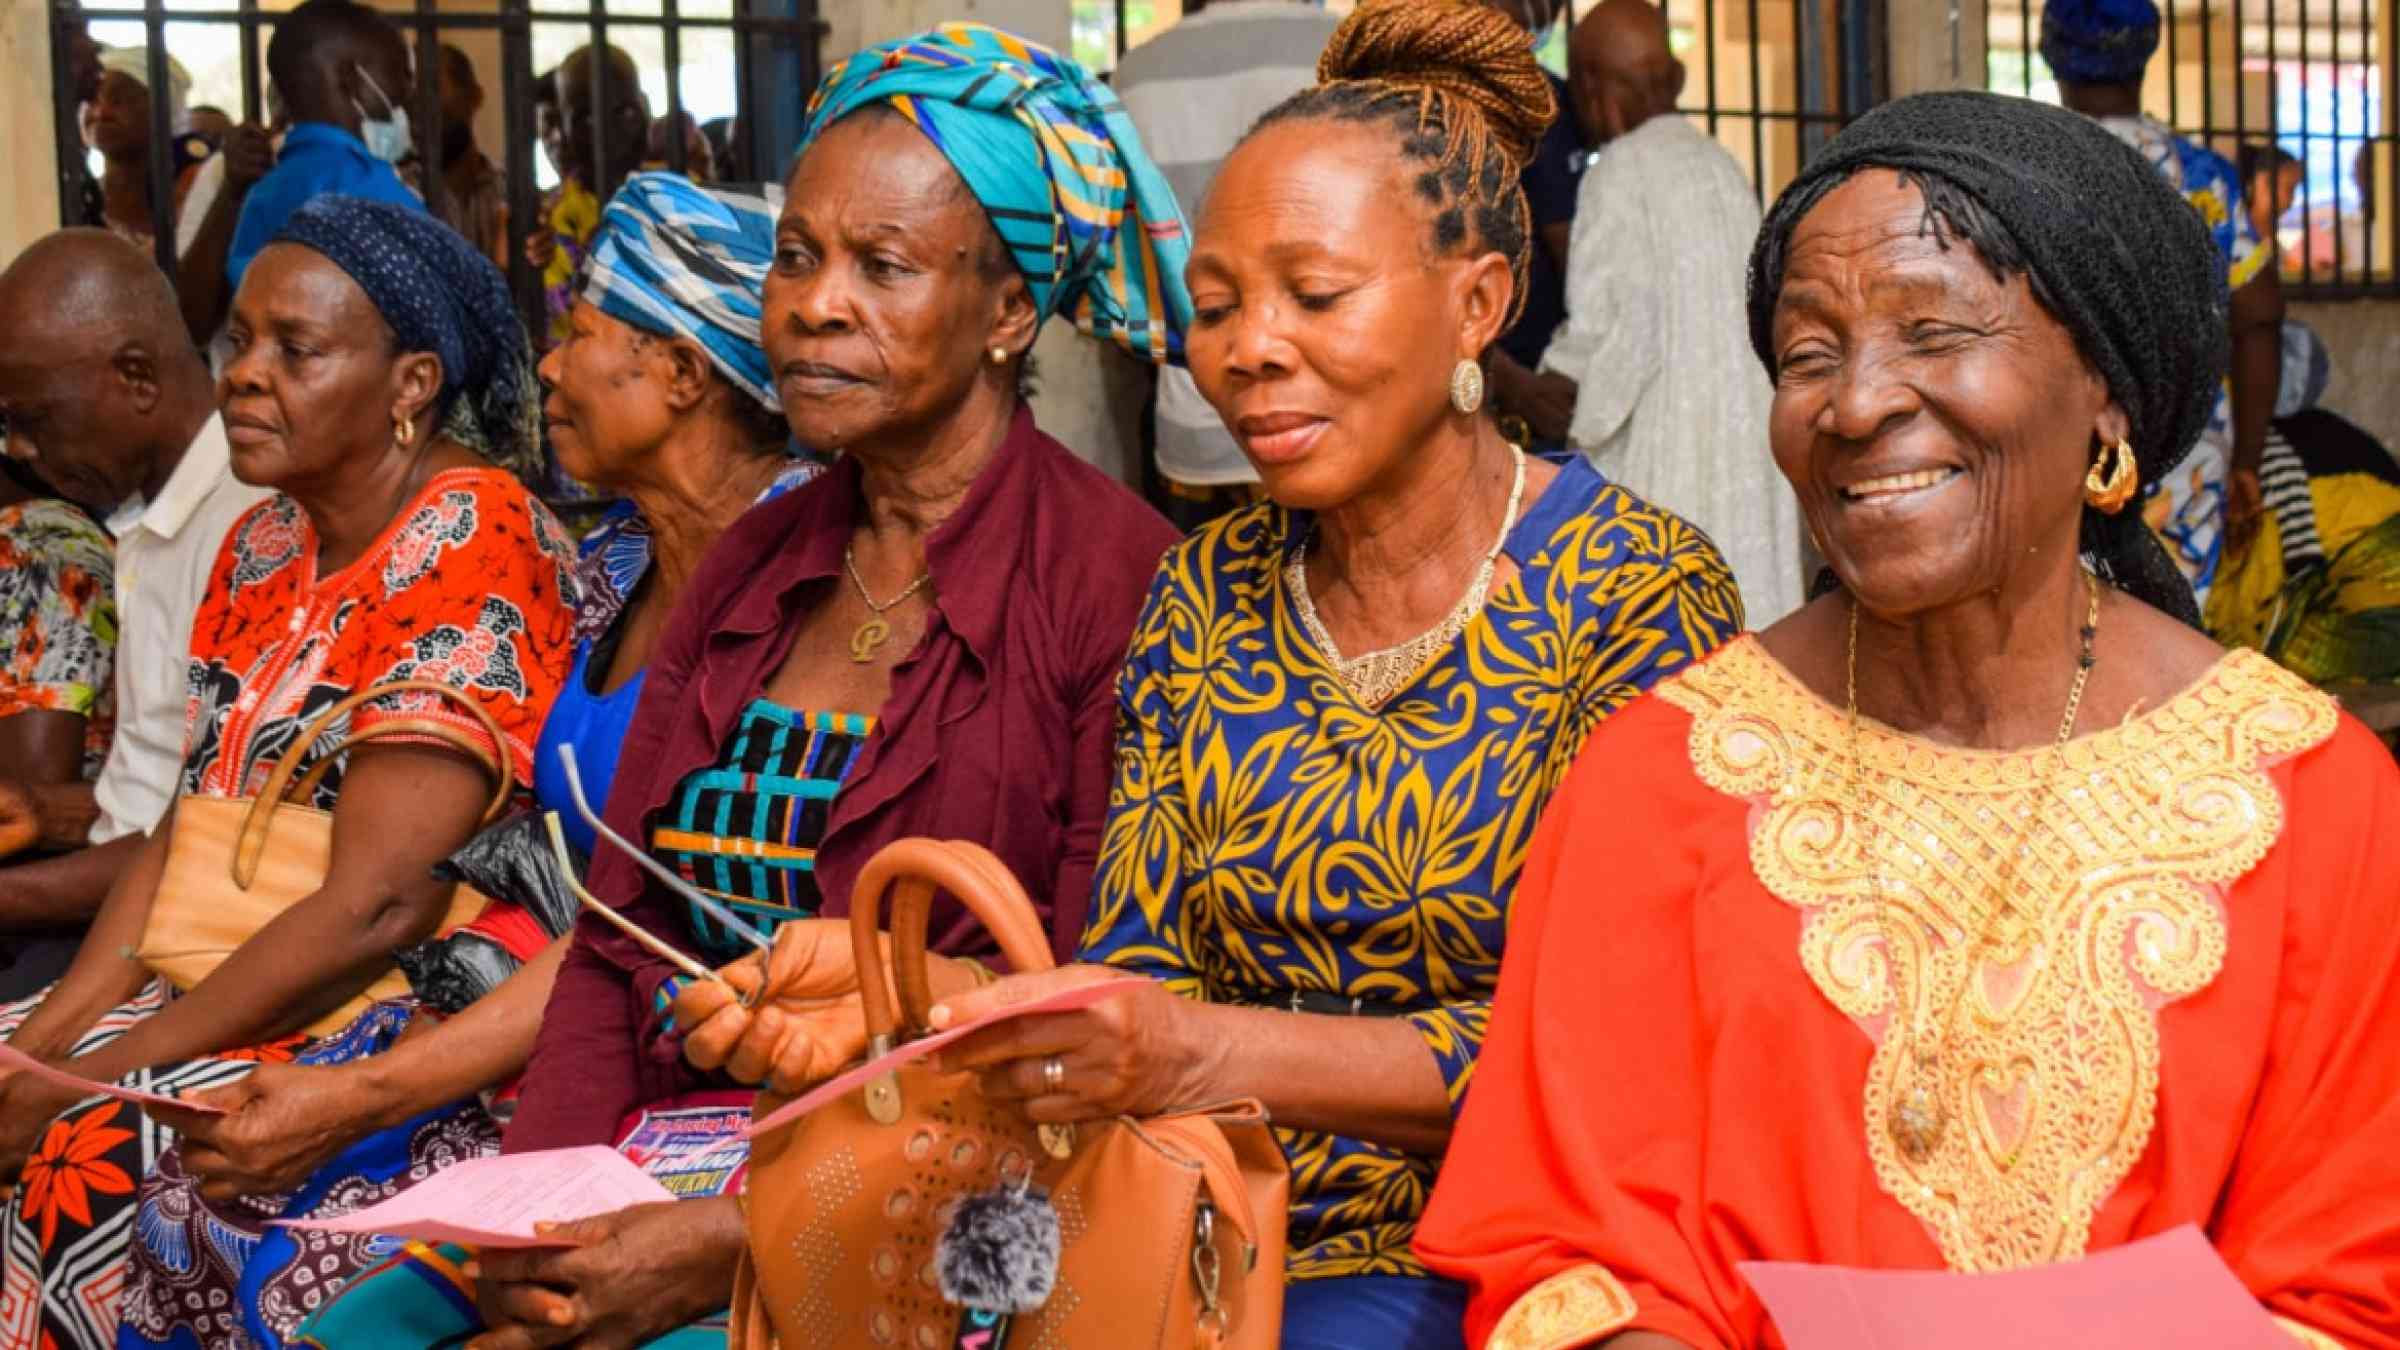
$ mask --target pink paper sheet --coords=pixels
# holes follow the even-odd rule
[[[1022,1004],[1006,1007],[969,1022],[911,1042],[886,1055],[841,1074],[750,1125],[744,1137],[753,1138],[792,1121],[894,1069],[924,1057],[968,1035],[1001,1022],[1029,1015],[1070,1011],[1088,1007],[1147,982],[1142,977],[1130,976],[1071,988]]]
[[[121,1087],[111,1083],[99,1082],[54,1067],[0,1042],[0,1069],[14,1069],[62,1086],[79,1090],[88,1095],[97,1095],[142,1105],[165,1105],[188,1113],[210,1116],[221,1116],[227,1114],[224,1108],[183,1101],[169,1096]]]
[[[1789,1350],[1905,1350],[1936,1345],[1946,1350],[2005,1350],[2053,1346],[2092,1350],[2293,1350],[2293,1340],[2279,1329],[2225,1265],[2196,1227],[2188,1225],[2073,1262],[1993,1274],[1865,1270],[1794,1263],[1742,1262],[1738,1267],[1765,1303]]]
[[[276,1221],[276,1226],[327,1232],[383,1235],[492,1248],[563,1248],[578,1245],[570,1240],[535,1233],[537,1222],[561,1223],[612,1213],[634,1205],[675,1199],[665,1187],[611,1147],[589,1146],[474,1159],[451,1166],[384,1202],[333,1219]]]

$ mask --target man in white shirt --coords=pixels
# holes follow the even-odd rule
[[[1674,110],[1685,73],[1671,53],[1664,17],[1644,0],[1605,0],[1576,26],[1571,45],[1571,84],[1576,114],[1596,152],[1583,173],[1568,257],[1568,318],[1542,359],[1543,368],[1575,380],[1578,392],[1568,438],[1613,481],[1698,526],[1715,542],[1736,574],[1751,627],[1763,627],[1797,607],[1802,598],[1800,519],[1796,501],[1774,465],[1766,433],[1772,386],[1749,345],[1745,289],[1748,256],[1761,220],[1756,198],[1734,158]]]
[[[1189,0],[1177,25],[1124,55],[1112,82],[1147,150],[1166,175],[1187,213],[1196,217],[1217,169],[1254,122],[1278,104],[1314,83],[1317,59],[1341,17],[1312,4],[1279,0]],[[1156,460],[1167,490],[1166,514],[1187,531],[1248,499],[1258,476],[1185,370],[1169,367],[1160,371],[1156,399]]]
[[[0,869],[0,932],[79,925],[91,919],[114,880],[177,795],[184,742],[190,629],[221,542],[236,517],[267,494],[233,479],[210,373],[186,333],[173,290],[148,256],[104,230],[63,230],[34,243],[0,277],[0,417],[6,420],[6,449],[66,496],[105,512],[117,548],[117,730],[97,783],[34,786],[0,777],[0,823],[31,821],[50,857]]]

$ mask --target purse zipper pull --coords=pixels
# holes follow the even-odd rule
[[[1215,1212],[1212,1205],[1203,1197],[1197,1209],[1194,1226],[1193,1270],[1200,1300],[1199,1326],[1221,1338],[1228,1329],[1228,1318],[1220,1302],[1222,1262],[1214,1242]]]

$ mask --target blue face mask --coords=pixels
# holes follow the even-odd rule
[[[393,102],[371,75],[362,68],[357,73],[384,105],[385,115],[380,118],[368,116],[365,108],[354,100],[354,107],[361,116],[360,138],[370,154],[386,163],[397,163],[406,158],[413,148],[407,111]]]

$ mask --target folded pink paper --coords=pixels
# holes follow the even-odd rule
[[[0,1070],[20,1071],[64,1087],[78,1090],[88,1095],[96,1095],[141,1105],[163,1105],[194,1114],[217,1116],[226,1115],[224,1108],[183,1101],[176,1098],[89,1079],[50,1065],[0,1042]]]
[[[829,1080],[763,1118],[752,1122],[745,1135],[752,1138],[789,1123],[890,1071],[931,1054],[960,1039],[995,1024],[1030,1015],[1071,1011],[1091,1006],[1146,982],[1142,977],[1130,976],[1069,988],[1029,1002],[1005,1007],[969,1022],[911,1042]]]
[[[563,1248],[579,1245],[570,1239],[537,1233],[536,1224],[568,1222],[612,1213],[639,1204],[675,1199],[672,1193],[611,1147],[590,1146],[474,1159],[450,1166],[386,1201],[334,1219],[276,1221],[276,1226],[324,1232],[382,1235],[491,1248]]]
[[[1738,1267],[1763,1300],[1788,1350],[1911,1350],[1932,1345],[1948,1350],[2013,1350],[2034,1346],[2072,1346],[2084,1350],[2293,1350],[2294,1341],[2277,1327],[2194,1226],[2188,1225],[2072,1262],[1990,1274],[1868,1270],[1778,1262],[1742,1262]]]

